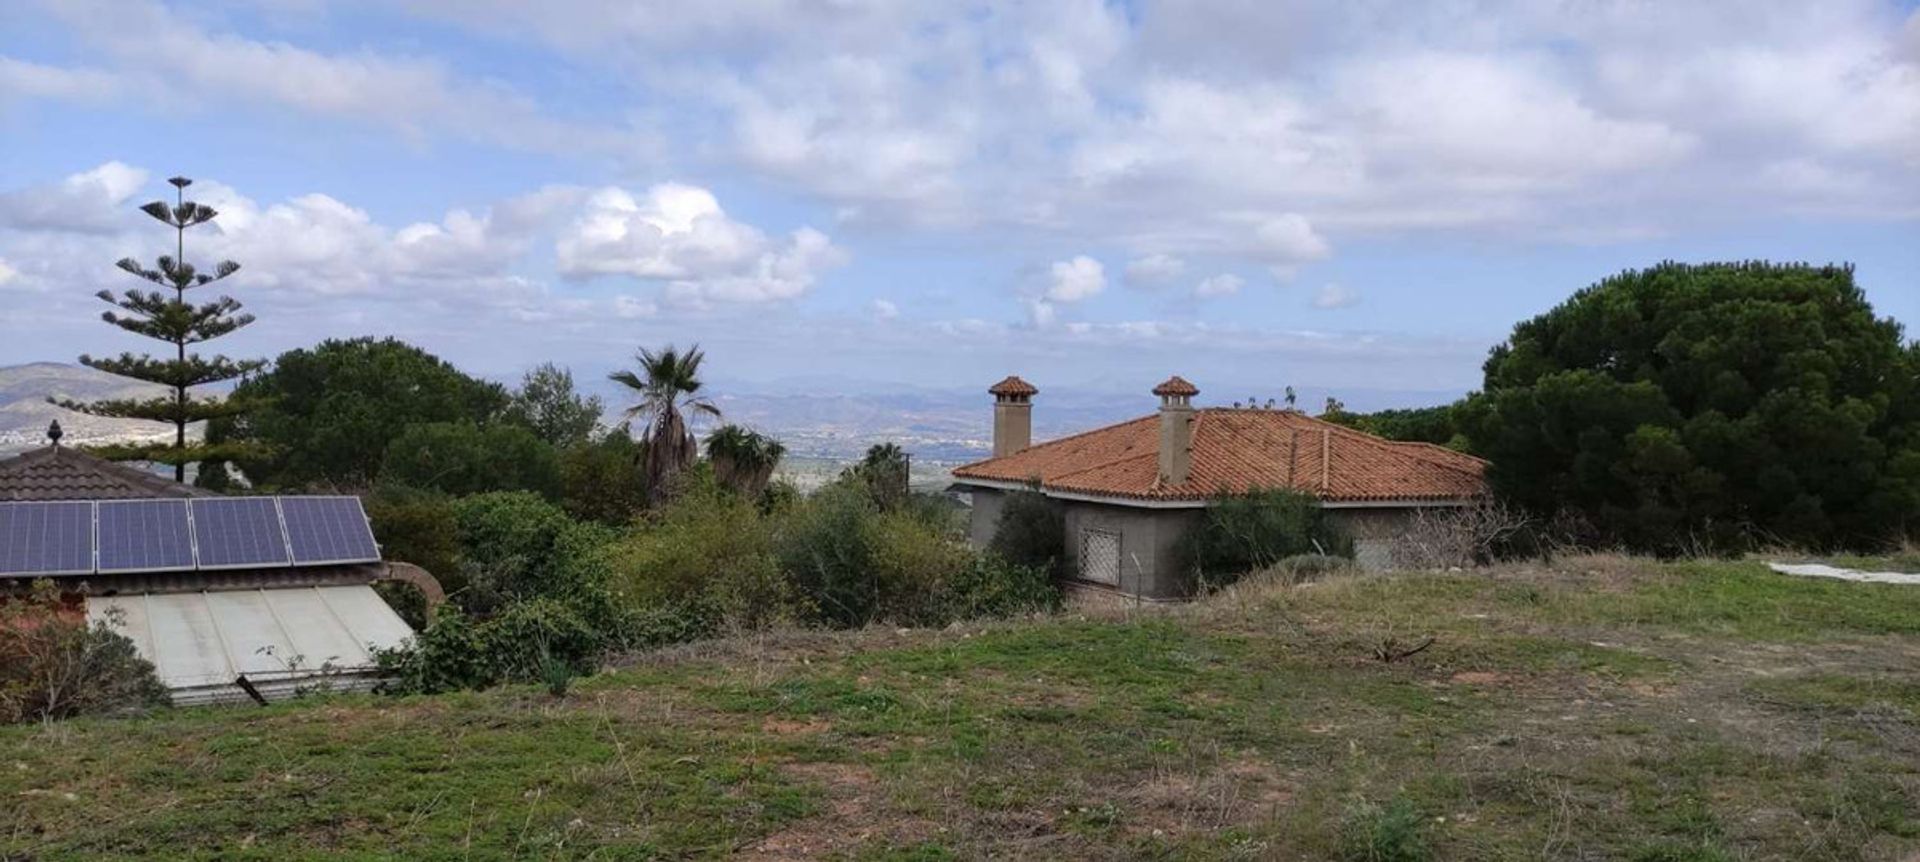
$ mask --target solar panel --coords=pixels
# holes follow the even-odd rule
[[[359,499],[354,497],[283,497],[279,501],[294,564],[305,565],[340,563],[379,562],[379,552]]]
[[[148,571],[189,570],[196,567],[186,499],[166,500],[128,500],[99,502],[97,508],[97,570],[102,573]]]
[[[93,572],[93,503],[84,501],[22,502],[0,504],[0,576],[25,576],[87,574]]]
[[[197,498],[191,501],[192,522],[199,569],[212,569],[288,565],[291,559],[275,499],[267,497]]]

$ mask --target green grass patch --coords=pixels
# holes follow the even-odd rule
[[[0,729],[0,859],[194,858],[703,859],[750,851],[847,859],[1080,858],[1614,859],[1895,858],[1920,851],[1913,741],[1920,714],[1920,671],[1908,672],[1920,611],[1905,592],[1777,576],[1749,564],[1615,564],[1615,569],[1330,579],[1309,587],[1250,590],[1204,606],[1107,619],[1062,618],[957,631],[757,638],[579,680],[563,698],[529,686],[436,697],[319,699],[265,708],[183,709],[137,718]],[[1781,657],[1862,671],[1781,676]],[[1382,644],[1416,645],[1432,637],[1431,647],[1384,662]]]

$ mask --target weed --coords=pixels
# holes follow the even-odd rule
[[[1410,800],[1403,796],[1396,796],[1383,806],[1363,801],[1350,810],[1342,828],[1341,857],[1352,862],[1423,862],[1431,857],[1431,850],[1425,834],[1425,820]]]

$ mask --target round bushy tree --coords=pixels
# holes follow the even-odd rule
[[[1875,316],[1849,267],[1741,263],[1693,265],[1665,263],[1647,270],[1625,272],[1579,292],[1546,314],[1520,324],[1485,364],[1485,386],[1457,414],[1474,450],[1492,461],[1490,478],[1500,493],[1540,514],[1568,514],[1590,526],[1596,539],[1651,552],[1735,551],[1774,541],[1817,547],[1874,545],[1908,532],[1920,510],[1920,349],[1906,342],[1899,323]]]
[[[282,353],[271,370],[241,383],[232,397],[254,405],[246,415],[216,423],[208,437],[260,443],[271,455],[240,461],[248,477],[258,484],[284,488],[319,483],[363,487],[378,481],[389,445],[411,426],[428,423],[488,423],[504,414],[510,395],[502,385],[469,377],[450,364],[418,348],[394,339],[327,340],[313,348]]]

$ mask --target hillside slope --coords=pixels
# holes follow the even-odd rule
[[[154,422],[100,418],[63,409],[46,401],[49,397],[82,401],[113,398],[153,397],[167,393],[163,387],[122,378],[81,366],[58,363],[37,363],[0,367],[0,455],[44,445],[46,429],[56,419],[61,423],[66,443],[78,445],[164,438],[172,434],[172,426]]]
[[[790,632],[685,647],[595,677],[561,700],[523,686],[478,694],[404,699],[325,698],[262,709],[178,710],[147,717],[0,729],[0,796],[11,824],[0,832],[0,858],[678,858],[881,858],[1904,859],[1920,848],[1920,589],[1788,578],[1751,563],[1666,565],[1596,557],[1485,574],[1342,578],[1300,587],[1251,586],[1191,607],[1136,611],[1122,607],[1047,620],[968,625],[944,631]]]

